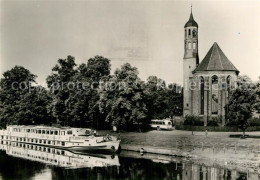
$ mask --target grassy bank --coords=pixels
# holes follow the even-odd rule
[[[212,132],[242,132],[241,129],[237,128],[238,127],[226,126],[222,127],[218,126],[193,126],[178,124],[176,124],[175,129],[177,130],[196,131],[205,131],[207,128],[207,131]],[[251,127],[248,127],[247,132],[256,131],[260,131],[260,126],[255,126]]]

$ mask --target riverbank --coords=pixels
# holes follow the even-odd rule
[[[152,131],[141,133],[135,132],[113,133],[111,133],[115,135],[120,136],[121,140],[121,144],[122,150],[133,151],[141,152],[140,150],[145,152],[158,154],[162,154],[181,157],[185,156],[189,156],[195,153],[190,150],[197,149],[210,149],[214,151],[217,150],[223,150],[221,151],[234,154],[239,154],[236,152],[241,152],[241,154],[245,154],[247,152],[260,153],[260,139],[250,138],[243,139],[237,138],[230,138],[231,134],[240,134],[236,132],[208,132],[207,135],[203,132],[193,132],[193,136],[191,131],[182,131],[178,130],[168,131]],[[255,136],[259,136],[260,132],[248,132],[247,135]],[[225,152],[225,156],[229,155]]]
[[[228,148],[232,148],[237,150],[242,149],[248,149],[256,151],[260,151],[260,140],[251,138],[244,139],[234,138],[228,137],[232,134],[239,134],[236,132],[208,132],[208,135],[206,136],[205,132],[193,132],[193,136],[191,131],[186,131],[175,130],[171,131],[151,131],[143,133],[131,132],[120,133],[121,143],[122,147],[129,146],[146,146],[167,149],[190,146],[191,147],[201,147]],[[259,136],[260,132],[249,132],[245,134]]]
[[[123,153],[128,152],[136,152],[140,154],[154,154],[154,156],[166,155],[170,158],[174,157],[179,158],[183,158],[190,161],[198,163],[208,164],[209,166],[216,165],[223,167],[246,169],[259,174],[260,172],[258,168],[260,164],[260,142],[258,139],[248,138],[247,139],[231,138],[229,136],[237,133],[231,132],[220,133],[218,132],[210,132],[207,137],[204,132],[194,132],[193,136],[190,131],[176,131],[152,131],[144,133],[139,133],[129,132],[120,134],[122,141],[121,145]],[[249,135],[259,136],[260,132],[250,132]]]

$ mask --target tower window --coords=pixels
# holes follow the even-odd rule
[[[188,34],[190,37],[191,33],[191,29],[188,30]]]
[[[189,41],[188,46],[189,47],[187,48],[192,49],[191,47],[191,43]]]
[[[189,106],[189,104],[185,104],[187,105],[188,108]]]
[[[196,49],[196,42],[193,42],[193,49]]]

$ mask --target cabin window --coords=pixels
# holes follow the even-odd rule
[[[48,144],[51,144],[51,141],[48,141]]]
[[[65,142],[62,142],[62,146],[65,146]]]
[[[45,134],[45,130],[42,130],[42,134]]]
[[[68,136],[69,135],[72,134],[72,131],[67,131]]]
[[[48,131],[46,131],[46,134],[50,134],[50,132]]]
[[[168,125],[171,125],[171,122],[168,122]]]
[[[55,135],[58,135],[58,131],[55,131]]]
[[[50,134],[53,135],[54,134],[53,131],[50,131]]]
[[[39,140],[39,143],[42,143],[42,140]]]

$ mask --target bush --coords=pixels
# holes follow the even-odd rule
[[[178,130],[196,131],[205,131],[207,128],[207,131],[212,132],[242,132],[242,130],[235,126],[223,126],[225,127],[217,126],[193,126],[180,124],[176,124],[175,129]],[[248,127],[246,131],[248,132],[253,131],[260,131],[260,126],[255,126],[253,127]]]
[[[239,124],[235,121],[228,121],[226,124],[226,126],[230,127],[233,126],[237,126]]]
[[[248,120],[249,127],[250,126],[260,126],[260,118],[252,118]]]
[[[252,118],[248,120],[248,125],[249,127],[260,126],[260,118]],[[238,122],[236,121],[232,121],[232,120],[228,122],[227,122],[226,126],[238,126]]]
[[[203,117],[191,115],[186,115],[184,118],[184,125],[200,126],[204,126],[204,124]]]
[[[208,120],[207,126],[211,126],[215,127],[219,126],[217,121],[213,120],[209,121]]]

